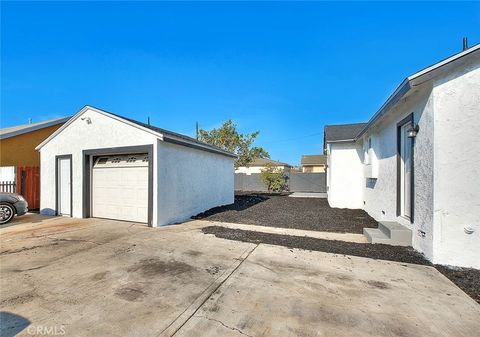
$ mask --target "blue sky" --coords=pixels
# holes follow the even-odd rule
[[[471,45],[480,43],[480,3],[415,2],[395,3],[331,3],[327,2],[277,3],[245,3],[73,2],[50,3],[1,2],[1,127],[26,123],[30,117],[35,121],[76,113],[83,105],[88,104],[122,115],[144,121],[150,116],[152,124],[194,136],[196,120],[206,129],[218,126],[231,117],[243,132],[261,131],[257,144],[269,151],[272,158],[298,165],[301,155],[322,153],[323,125],[366,121],[406,76],[461,50],[462,36],[468,36]]]

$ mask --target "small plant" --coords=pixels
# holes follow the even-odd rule
[[[269,192],[279,192],[284,191],[287,185],[287,177],[284,173],[283,170],[268,163],[265,168],[261,170],[261,174],[260,177],[264,185],[265,185]]]

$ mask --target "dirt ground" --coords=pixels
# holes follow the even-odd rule
[[[334,240],[327,240],[315,238],[283,235],[236,229],[227,228],[219,226],[209,226],[202,229],[205,234],[212,234],[220,238],[246,242],[270,244],[283,246],[291,248],[295,248],[339,254],[386,260],[400,262],[427,265],[432,265],[424,256],[410,247],[393,246],[382,244],[374,244],[349,242]],[[468,268],[455,268],[439,265],[433,265],[437,269],[471,297],[480,304],[480,270]]]
[[[283,196],[260,194],[250,194],[248,195],[236,195],[234,204],[211,209],[194,217],[196,219],[276,227],[287,228],[292,228],[328,232],[351,233],[363,233],[363,227],[369,227],[376,228],[379,224],[363,210],[358,210],[331,208],[326,199],[318,198],[292,198],[287,196]]]

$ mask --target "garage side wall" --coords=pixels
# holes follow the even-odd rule
[[[158,216],[157,225],[160,226],[180,222],[188,219],[192,216],[214,207],[234,203],[234,159],[229,157],[174,144],[159,141],[157,154],[158,162]]]
[[[56,156],[72,154],[72,205],[73,217],[81,218],[83,214],[83,164],[82,151],[92,149],[122,147],[153,144],[155,153],[158,138],[140,129],[91,110],[87,110],[81,117],[90,117],[91,123],[87,124],[86,120],[77,119],[41,148],[40,152],[41,162],[41,214],[54,215],[56,206],[55,175]],[[154,161],[153,169],[154,173],[152,185],[156,185],[156,162]],[[156,208],[153,206],[153,223],[156,223]],[[156,190],[154,187],[153,196],[153,205],[156,205]]]

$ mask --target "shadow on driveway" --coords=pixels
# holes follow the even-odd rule
[[[27,319],[19,315],[4,311],[0,311],[0,336],[5,337],[12,337],[18,334],[30,325],[30,321]]]

